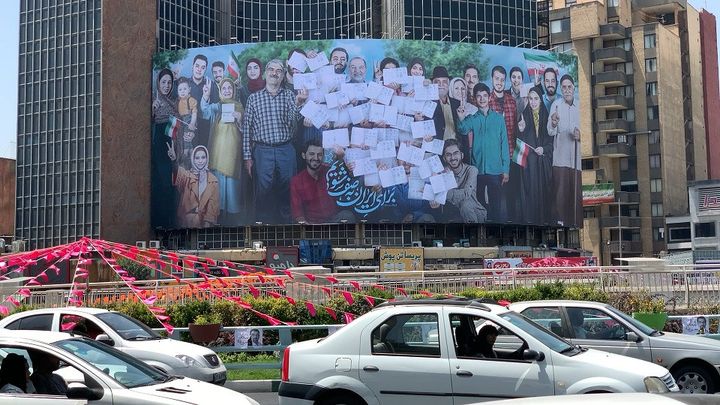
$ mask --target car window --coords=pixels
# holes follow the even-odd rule
[[[537,307],[527,308],[520,313],[528,318],[529,318],[559,336],[566,337],[566,338],[570,337],[562,326],[563,325],[560,308],[555,306],[550,307]]]
[[[511,331],[483,317],[465,314],[450,314],[450,322],[453,328],[456,357],[461,358],[467,358],[493,360],[506,360],[510,359],[517,360],[522,359],[522,352],[527,346],[524,340]]]
[[[19,329],[21,318],[10,323],[4,327],[6,329],[15,330]]]
[[[627,331],[618,321],[603,310],[591,308],[568,307],[567,309],[569,322],[575,338],[582,339],[615,340],[625,340]]]
[[[38,315],[31,315],[23,318],[19,320],[20,322],[17,329],[24,330],[29,330],[50,331],[52,328],[52,324],[53,314],[42,314]]]
[[[108,312],[99,314],[98,313],[97,317],[120,335],[124,340],[149,340],[160,339],[160,336],[146,325],[139,321],[133,318],[123,314],[114,312]]]
[[[371,353],[377,355],[395,355],[433,357],[440,357],[440,338],[438,334],[438,314],[419,313],[421,314],[404,314],[391,317],[387,319],[373,330],[371,334]]]
[[[62,314],[60,320],[60,330],[66,332],[70,332],[74,334],[78,334],[89,338],[94,339],[100,334],[105,333],[96,323],[91,320],[81,316],[72,314]]]

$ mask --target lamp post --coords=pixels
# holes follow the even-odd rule
[[[622,250],[623,252],[622,243],[622,236],[621,215],[621,204],[619,196],[618,196],[617,200],[618,210],[618,235],[619,243],[618,241],[619,255],[619,259],[622,259]],[[622,265],[622,262],[619,264]]]

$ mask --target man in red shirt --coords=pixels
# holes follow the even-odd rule
[[[295,222],[302,223],[321,223],[336,222],[335,217],[339,209],[334,199],[328,195],[326,176],[329,167],[322,164],[324,155],[324,151],[321,144],[316,139],[306,143],[304,150],[301,155],[306,164],[306,169],[294,176],[290,182],[290,196],[292,217]]]

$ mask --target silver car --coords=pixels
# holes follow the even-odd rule
[[[714,393],[720,390],[720,342],[709,338],[657,331],[634,319],[609,304],[585,301],[546,300],[511,303],[510,308],[541,324],[556,334],[582,346],[628,356],[652,362],[667,368],[673,375],[681,391],[685,393]]]

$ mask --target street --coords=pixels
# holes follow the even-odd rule
[[[279,403],[278,396],[276,392],[257,392],[255,393],[247,393],[247,395],[260,403],[260,405],[278,405]]]

